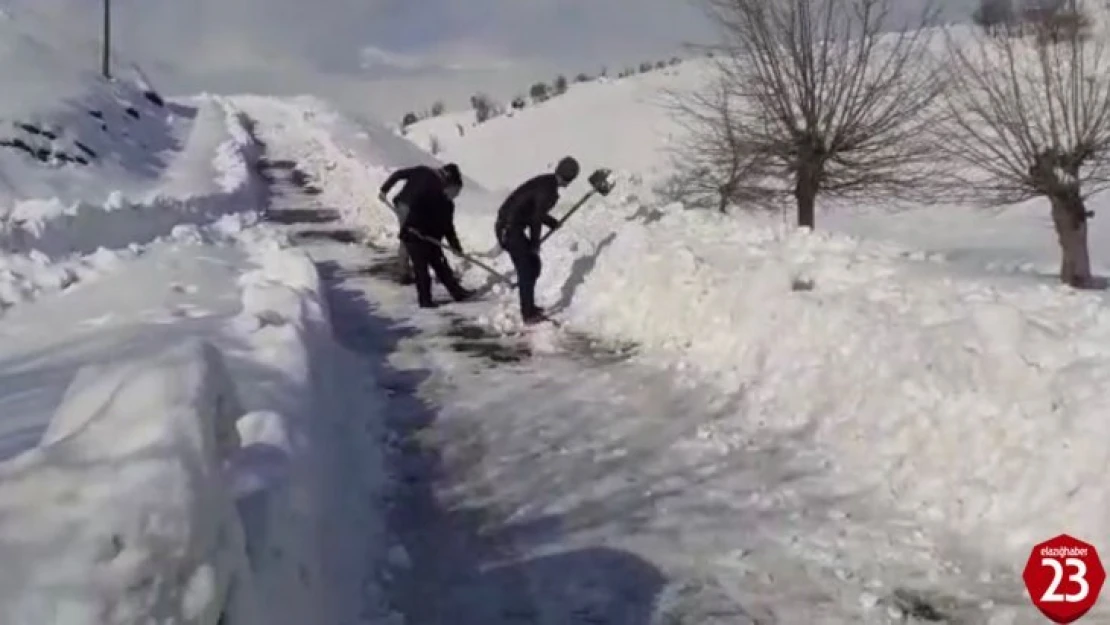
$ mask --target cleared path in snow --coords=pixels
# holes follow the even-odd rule
[[[869,507],[867,494],[843,491],[804,430],[776,440],[738,440],[722,446],[712,434],[713,422],[730,414],[743,396],[719,400],[697,389],[676,389],[665,372],[581,348],[562,354],[529,356],[523,344],[485,335],[467,319],[482,310],[482,301],[427,312],[415,308],[413,291],[382,280],[391,253],[357,244],[358,233],[345,229],[295,174],[297,153],[286,130],[271,143],[271,158],[289,159],[277,170],[271,219],[287,222],[327,279],[333,324],[341,342],[367,359],[392,397],[387,415],[396,485],[389,523],[408,553],[412,568],[393,579],[393,597],[411,625],[588,624],[626,625],[784,623],[1038,623],[1015,583],[1001,574],[994,583],[956,546],[951,555],[911,524]],[[265,123],[256,130],[269,142]],[[959,568],[944,556],[961,559]]]

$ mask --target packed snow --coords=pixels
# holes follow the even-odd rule
[[[317,97],[207,96],[162,100],[140,68],[110,83],[83,69],[78,46],[62,48],[33,17],[5,9],[0,24],[5,77],[48,76],[0,105],[0,305],[0,562],[0,621],[17,625],[116,623],[381,625],[451,618],[461,625],[492,625],[520,617],[538,622],[689,623],[896,623],[939,612],[951,623],[1036,623],[1018,575],[1032,544],[1065,531],[1099,545],[1110,537],[1110,500],[1098,479],[1110,469],[1101,395],[1110,382],[1110,321],[1103,294],[1060,288],[1048,277],[1056,260],[1045,207],[1032,202],[995,215],[956,205],[897,215],[869,205],[819,216],[819,232],[796,231],[780,215],[712,214],[661,199],[672,146],[681,135],[662,93],[702,85],[707,64],[696,60],[631,77],[574,84],[566,93],[476,125],[470,112],[447,113],[397,131],[374,120],[352,117]],[[469,287],[488,287],[488,298],[420,312],[412,292],[373,275],[397,247],[395,215],[377,199],[379,185],[397,167],[455,161],[467,177],[456,220],[465,249],[506,275],[512,268],[492,237],[494,213],[510,189],[569,153],[583,165],[556,214],[585,194],[593,169],[613,168],[613,193],[595,197],[546,244],[537,295],[563,322],[509,341],[518,326],[517,294],[468,261],[453,261]],[[281,210],[338,217],[313,243],[301,236],[319,226],[266,223]],[[1096,217],[1091,237],[1097,269],[1110,234]]]

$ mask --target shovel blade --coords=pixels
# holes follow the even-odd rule
[[[601,168],[594,171],[588,178],[588,182],[593,189],[603,196],[607,196],[613,188],[613,178],[611,170],[605,168]]]

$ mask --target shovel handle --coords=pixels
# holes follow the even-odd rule
[[[561,228],[571,216],[581,208],[596,192],[596,190],[592,190],[587,193],[558,220],[559,228]],[[541,245],[556,232],[557,229],[551,229],[541,237],[540,242]]]
[[[493,268],[464,253],[459,252],[448,246],[409,227],[408,232],[418,238],[428,243],[435,245],[443,250],[448,251],[465,260],[483,269],[503,282],[509,283],[510,280]]]

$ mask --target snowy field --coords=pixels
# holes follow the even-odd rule
[[[994,215],[954,206],[896,215],[868,206],[819,216],[817,233],[795,232],[780,217],[724,216],[690,211],[655,196],[680,129],[668,117],[660,90],[694,88],[705,78],[698,60],[622,80],[582,84],[549,101],[475,126],[463,111],[420,122],[402,135],[373,120],[347,118],[318,98],[199,97],[164,102],[139,69],[109,83],[81,68],[80,46],[60,49],[32,15],[0,17],[4,78],[37,68],[52,78],[0,105],[0,408],[0,622],[14,625],[137,624],[499,625],[508,622],[617,624],[896,623],[927,621],[1004,625],[1042,622],[1024,596],[1019,575],[1031,544],[1063,532],[1110,545],[1110,496],[1097,484],[1110,467],[1103,393],[1110,385],[1110,321],[1103,296],[1059,287],[1046,207],[1033,203]],[[488,298],[435,311],[416,310],[414,294],[374,275],[396,247],[396,218],[376,199],[380,185],[396,167],[454,161],[467,177],[457,216],[463,246],[505,273],[511,268],[493,241],[493,215],[506,192],[567,154],[579,159],[585,174],[563,194],[565,207],[586,191],[585,173],[613,167],[618,185],[607,198],[595,198],[546,244],[538,297],[565,322],[513,343],[499,335],[516,324],[516,298],[477,267],[457,263],[469,287],[491,286]],[[1109,231],[1096,216],[1091,240],[1096,270],[1107,271]],[[281,211],[330,224],[278,224]],[[1083,622],[1110,622],[1102,605]]]

